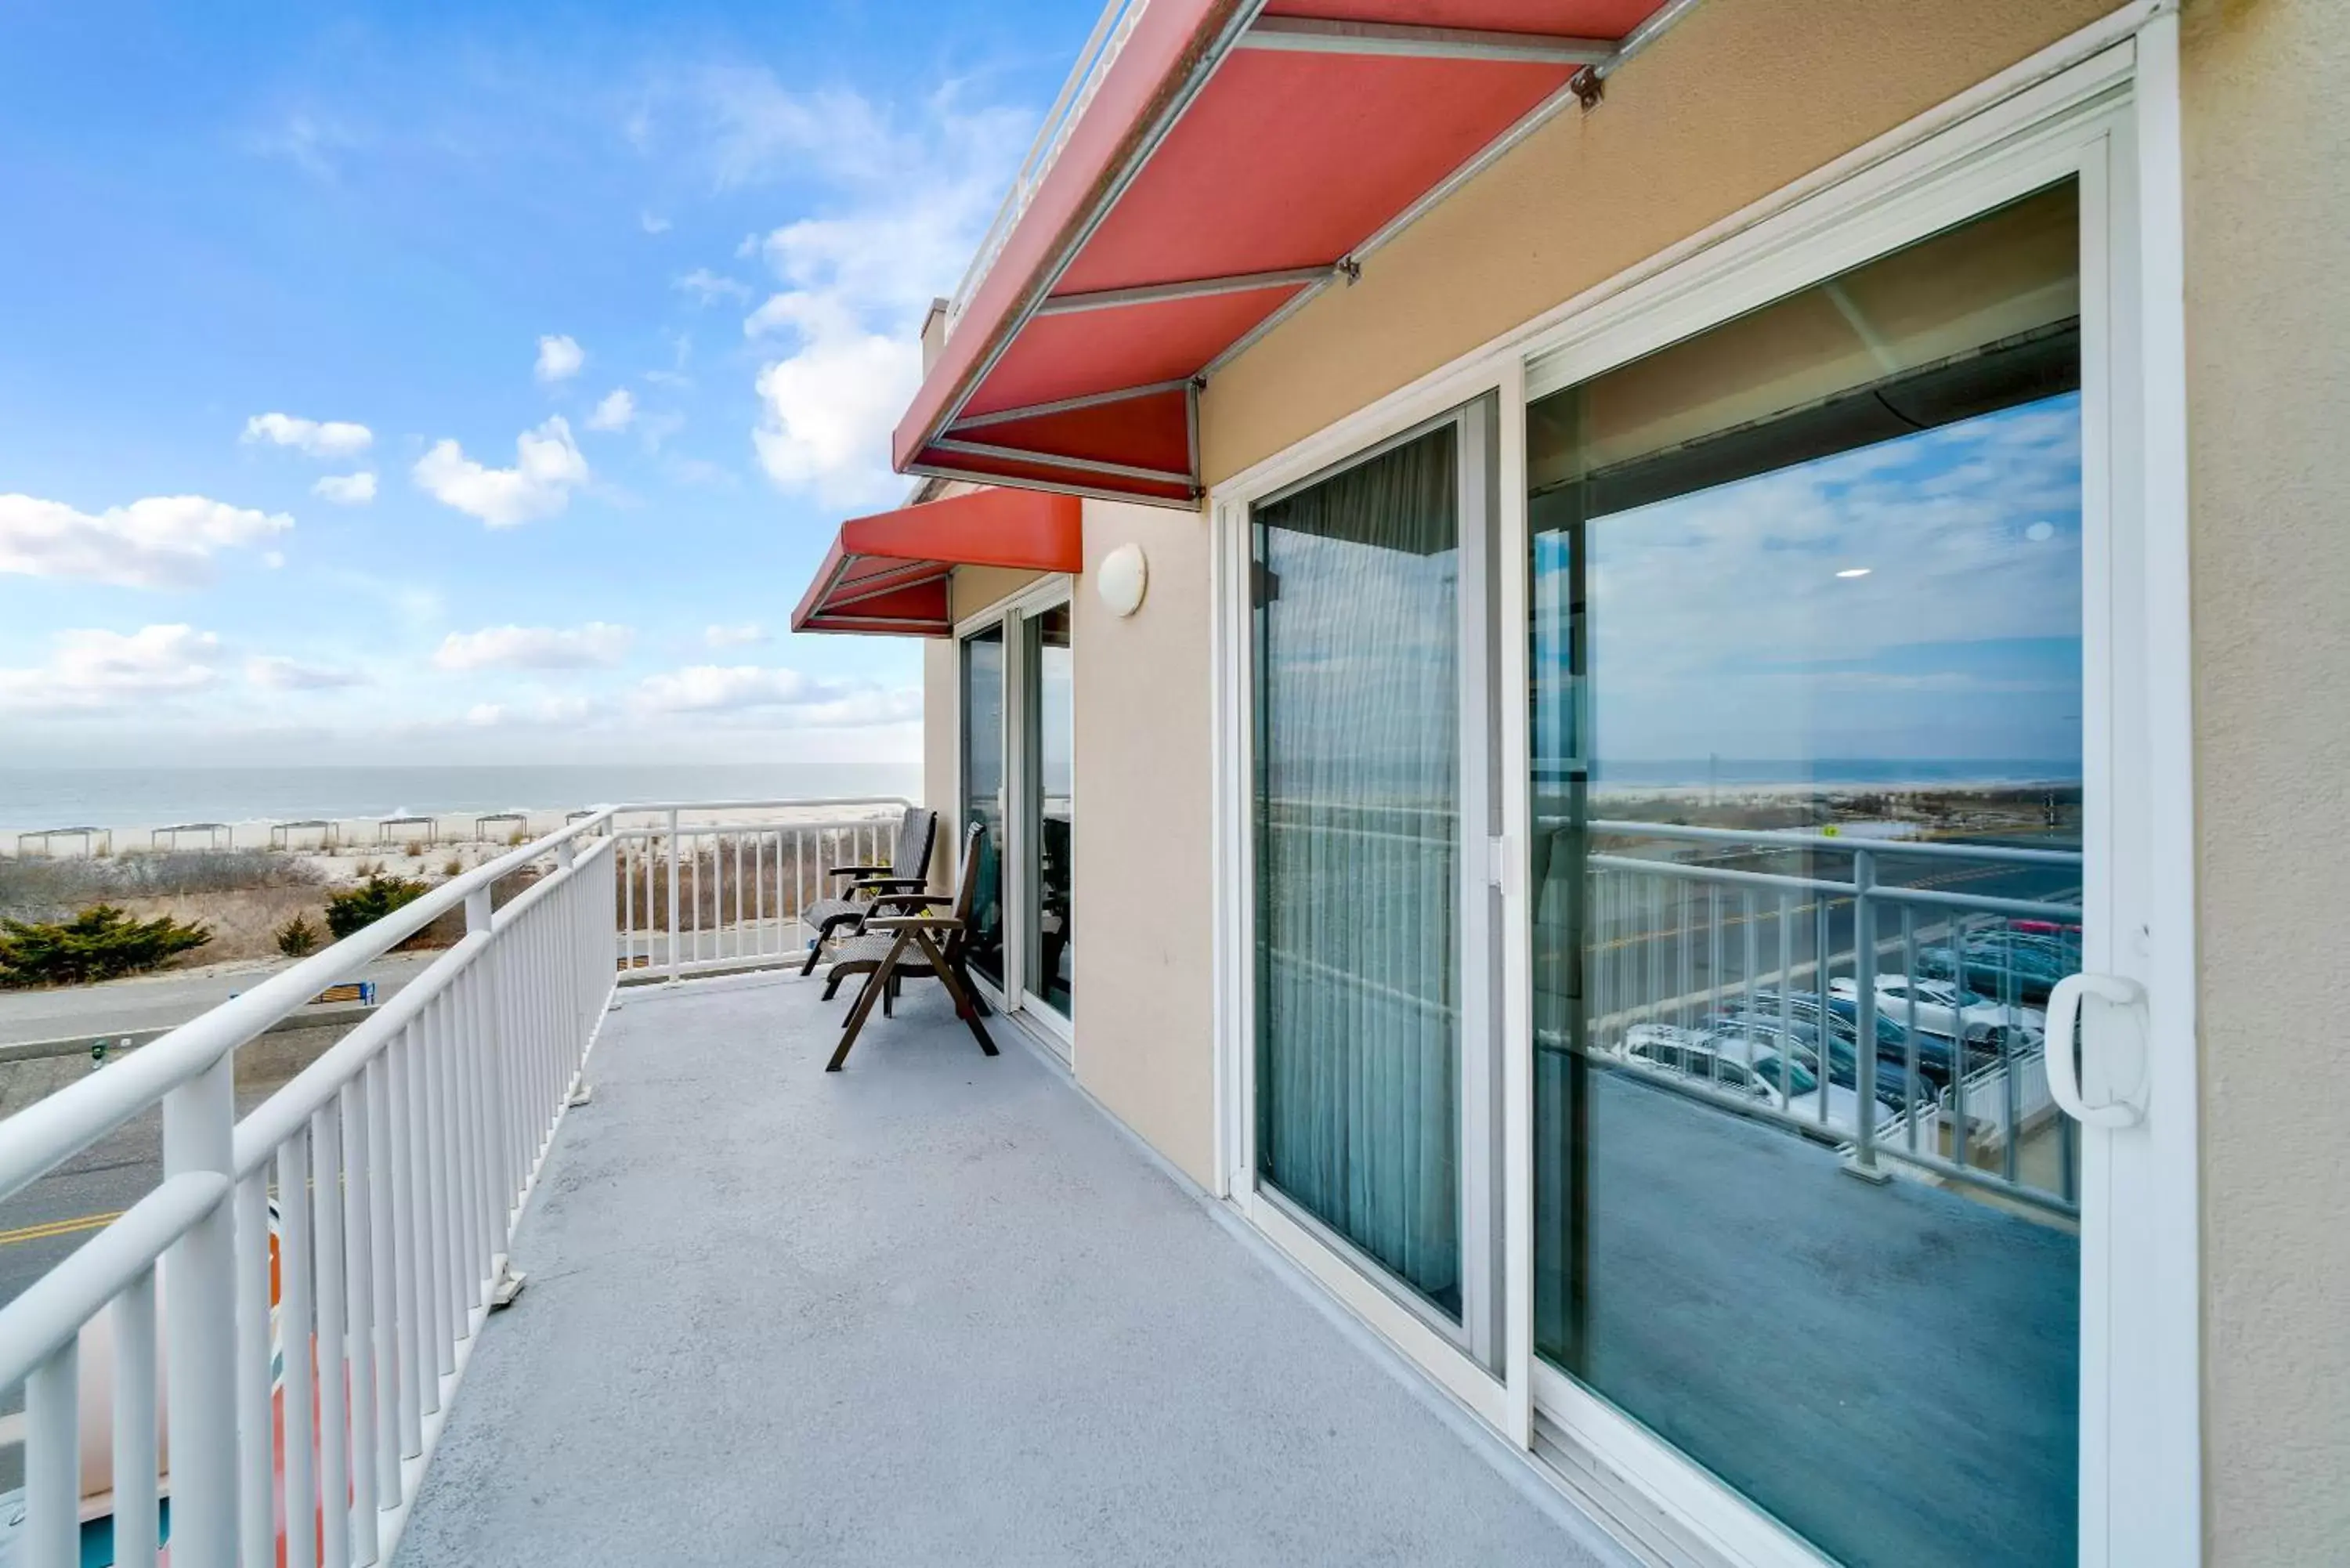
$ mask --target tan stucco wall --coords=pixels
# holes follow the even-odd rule
[[[931,868],[933,885],[944,888],[952,877],[953,857],[960,846],[959,776],[955,717],[958,698],[954,643],[950,638],[928,639],[923,645],[923,803],[940,814],[937,844]]]
[[[1600,109],[1565,112],[1365,263],[1358,285],[1328,290],[1212,379],[1200,404],[1203,470],[1213,484],[1799,178],[2115,8],[2102,0],[1707,0],[1615,79]]]
[[[1076,724],[1075,977],[1077,1078],[1100,1101],[1202,1184],[1211,1184],[1213,1161],[1210,555],[1206,526],[1197,515],[1159,508],[1088,501],[1085,512],[1085,576],[1074,598]],[[1105,554],[1131,540],[1142,548],[1149,571],[1146,601],[1133,618],[1117,618],[1092,590],[1090,572]]]
[[[2199,863],[2207,1538],[2214,1567],[2350,1562],[2350,1077],[2344,1070],[2341,998],[2350,896],[2350,13],[2333,0],[2206,0],[2187,9],[2182,41]]]

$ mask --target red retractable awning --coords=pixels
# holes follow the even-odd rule
[[[993,231],[942,348],[895,434],[894,457],[901,470],[1185,504],[1197,495],[1196,379],[1286,306],[1358,270],[1364,257],[1459,174],[1600,81],[1694,0],[1154,0],[1129,5],[1097,63],[1067,98],[1077,107],[1050,138],[1043,169],[1024,171],[1009,224]]]
[[[944,637],[952,629],[948,578],[955,566],[969,565],[1073,573],[1081,569],[1081,503],[1076,496],[1015,489],[990,488],[846,522],[791,618],[792,630]]]

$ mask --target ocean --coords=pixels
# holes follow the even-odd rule
[[[121,828],[178,823],[378,817],[451,812],[564,809],[623,802],[818,798],[865,795],[919,797],[922,782],[920,763],[802,763],[710,765],[576,765],[88,769],[0,770],[0,829],[25,831],[69,826]]]

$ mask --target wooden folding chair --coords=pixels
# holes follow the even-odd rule
[[[844,979],[861,972],[866,977],[847,1016],[840,1040],[825,1070],[839,1071],[877,1002],[887,1008],[902,979],[935,975],[942,983],[962,1018],[987,1056],[1000,1054],[981,1022],[983,1006],[971,984],[967,963],[970,918],[985,849],[985,827],[974,822],[968,831],[952,914],[936,912],[945,900],[920,895],[882,893],[861,922],[860,934],[846,942],[827,975],[826,998],[833,997]]]

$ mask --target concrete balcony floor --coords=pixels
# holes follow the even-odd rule
[[[873,1563],[1590,1564],[1620,1560],[1556,1496],[1503,1461],[1233,1232],[999,1020],[1000,1057],[983,1057],[934,983],[910,982],[898,1018],[872,1020],[843,1075],[822,1074],[847,998],[823,1004],[817,981],[764,976],[626,993],[588,1065],[595,1098],[567,1118],[515,1247],[530,1282],[516,1307],[490,1319],[412,1515],[400,1556],[404,1564]]]

